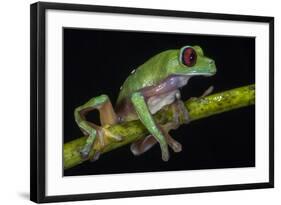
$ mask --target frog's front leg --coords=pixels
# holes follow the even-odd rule
[[[168,161],[169,159],[169,155],[168,146],[165,135],[163,134],[161,129],[155,122],[153,118],[145,101],[144,97],[140,92],[132,93],[131,100],[136,111],[141,121],[151,134],[158,142],[160,145],[162,156],[163,161]]]
[[[180,125],[182,123],[187,123],[189,122],[189,118],[188,113],[185,107],[183,102],[180,100],[176,100],[175,102],[171,104],[171,107],[173,111],[173,120],[163,125],[159,125],[160,128],[165,137],[168,144],[172,149],[175,152],[179,152],[182,150],[182,146],[179,142],[175,140],[170,136],[169,131],[173,129],[177,129]],[[142,154],[147,151],[154,146],[157,142],[153,136],[149,135],[143,139],[137,141],[131,144],[131,150],[133,154],[137,156]],[[180,121],[180,112],[183,117]]]
[[[76,108],[74,112],[75,121],[84,134],[88,136],[86,143],[80,151],[83,158],[88,158],[90,152],[97,137],[101,144],[105,143],[103,137],[105,133],[110,137],[117,141],[121,140],[121,136],[116,136],[111,134],[106,128],[100,127],[106,125],[112,125],[118,123],[118,118],[107,95],[102,95],[93,98],[83,105]],[[95,109],[99,110],[100,116],[100,120],[101,126],[96,125],[86,120],[86,114]],[[92,159],[97,160],[100,154],[101,153],[96,153]]]

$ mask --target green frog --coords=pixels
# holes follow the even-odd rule
[[[134,155],[139,155],[147,151],[154,145],[159,143],[161,150],[162,161],[169,161],[169,147],[175,152],[180,152],[182,148],[181,144],[171,137],[169,133],[170,129],[176,129],[179,125],[179,113],[183,113],[185,123],[189,122],[188,113],[183,103],[180,98],[180,88],[186,85],[192,76],[213,76],[216,72],[216,66],[214,60],[205,56],[201,46],[183,46],[183,48],[167,50],[159,53],[149,59],[143,64],[131,72],[121,87],[119,95],[114,109],[108,95],[102,95],[94,97],[84,104],[76,108],[74,112],[75,120],[82,132],[88,137],[84,146],[80,151],[83,158],[88,158],[95,142],[104,143],[104,136],[105,134],[115,141],[122,141],[123,136],[117,136],[110,132],[106,127],[115,124],[139,119],[150,133],[147,137],[131,144],[131,150]],[[154,114],[166,105],[171,105],[174,110],[174,120],[164,125],[160,125],[156,123],[152,116]],[[95,109],[98,110],[100,115],[100,126],[86,120],[87,113]],[[96,161],[99,157],[101,152],[96,152],[91,160]]]

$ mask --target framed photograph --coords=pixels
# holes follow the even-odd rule
[[[270,17],[163,10],[39,2],[31,5],[31,174],[30,199],[38,203],[49,202],[161,195],[266,188],[274,188],[274,106],[273,102],[274,86],[274,18]]]

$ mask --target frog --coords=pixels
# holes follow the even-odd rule
[[[192,76],[213,76],[217,71],[215,61],[205,55],[203,49],[198,45],[191,46],[187,45],[180,48],[165,50],[153,56],[146,61],[131,72],[121,87],[115,106],[114,108],[107,94],[103,94],[92,98],[84,104],[74,109],[74,117],[77,124],[87,139],[80,151],[81,157],[88,159],[92,150],[93,152],[94,143],[100,143],[104,145],[105,135],[112,140],[118,142],[123,141],[123,136],[119,136],[114,134],[109,131],[108,127],[117,124],[134,120],[140,120],[147,130],[149,134],[145,137],[132,143],[130,147],[132,153],[136,156],[141,155],[158,143],[160,145],[161,157],[164,162],[168,161],[170,157],[169,148],[176,152],[182,151],[182,145],[169,134],[170,130],[179,128],[179,113],[183,113],[184,123],[189,123],[189,116],[180,95],[180,89],[186,85]],[[168,104],[173,108],[173,120],[163,125],[157,124],[152,116]],[[93,110],[98,110],[100,119],[100,126],[86,119],[86,115]],[[100,156],[102,151],[95,151],[90,160],[95,162]],[[208,90],[207,94],[212,91]]]

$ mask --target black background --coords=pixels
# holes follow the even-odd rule
[[[103,94],[107,94],[114,105],[117,98],[120,87],[131,71],[143,63],[149,58],[158,53],[165,50],[179,48],[186,45],[199,45],[203,48],[205,55],[215,60],[217,67],[217,74],[212,77],[193,77],[181,91],[183,101],[192,96],[200,96],[212,84],[215,88],[214,93],[253,83],[255,82],[255,38],[242,37],[176,34],[120,31],[93,30],[65,28],[63,32],[64,42],[64,120],[64,143],[68,142],[83,135],[74,120],[73,113],[74,109],[91,98]],[[255,166],[255,107],[251,106],[196,121],[180,127],[176,131],[171,131],[171,135],[183,145],[183,152],[175,153],[170,149],[170,159],[167,163],[162,161],[159,146],[155,146],[143,155],[136,157],[130,151],[129,146],[123,147],[101,156],[97,162],[87,162],[65,171],[64,176],[79,175],[122,173],[181,170],[247,167]],[[98,123],[98,112],[91,112],[87,118],[91,121]]]

